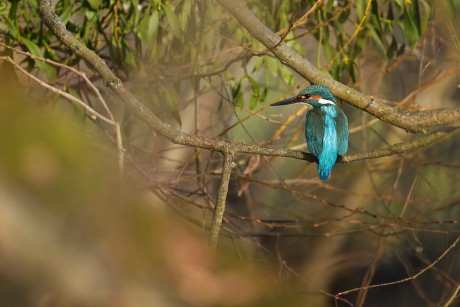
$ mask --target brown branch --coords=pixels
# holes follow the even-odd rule
[[[223,218],[225,210],[226,198],[230,179],[234,153],[231,149],[223,153],[224,158],[223,161],[223,167],[221,176],[220,185],[218,191],[217,199],[210,231],[210,244],[212,249],[215,249],[217,247],[218,239]]]
[[[130,92],[124,86],[119,78],[114,74],[103,60],[95,53],[87,48],[68,31],[57,15],[55,15],[49,0],[42,0],[40,4],[40,10],[44,21],[55,34],[69,49],[92,65],[96,71],[103,79],[138,117],[144,121],[152,130],[168,139],[172,142],[178,144],[223,152],[231,149],[236,153],[245,153],[285,157],[315,162],[316,158],[312,154],[285,148],[273,148],[228,141],[181,132],[172,128],[157,117],[148,109]],[[412,150],[418,148],[444,136],[452,130],[448,129],[446,131],[433,133],[417,141],[405,144],[396,144],[383,149],[346,156],[342,161],[347,163],[359,160],[382,157],[401,153],[407,150]],[[337,82],[321,74],[328,83],[333,82],[350,92],[351,97],[357,97],[368,104],[368,97]],[[278,37],[262,24],[257,29],[269,40]],[[282,43],[274,52],[281,48],[283,50],[287,48],[294,60],[299,61],[300,56],[286,45]],[[309,62],[300,58],[302,62],[316,70]],[[233,8],[234,5],[223,0],[218,0]],[[439,123],[443,122],[441,113],[437,113]],[[244,14],[253,14],[243,7]],[[374,102],[369,106],[371,110],[373,105],[378,103]],[[429,117],[426,112],[421,115]],[[239,0],[234,2],[242,4]],[[395,109],[385,106],[393,111]]]
[[[406,143],[400,143],[394,144],[382,149],[377,149],[367,152],[359,153],[350,155],[346,155],[341,162],[344,163],[348,163],[354,161],[390,156],[407,152],[422,148],[431,144],[437,141],[455,131],[459,123],[457,122],[451,127],[431,133],[420,138],[416,140]]]
[[[129,109],[150,127],[155,132],[174,143],[199,148],[222,152],[226,161],[238,153],[245,153],[294,158],[312,162],[316,162],[316,157],[309,153],[282,148],[277,149],[228,141],[186,133],[174,129],[160,119],[148,109],[129,91],[101,58],[93,51],[89,49],[67,30],[62,22],[54,12],[50,0],[40,0],[39,7],[43,20],[61,42],[69,48],[72,52],[88,62],[95,70],[109,87],[119,96]],[[380,118],[412,132],[425,130],[429,126],[446,123],[460,117],[460,109],[426,111],[421,113],[398,110],[375,102],[365,95],[327,77],[319,71],[284,43],[273,49],[273,53],[284,63],[292,67],[306,77],[311,75],[310,81],[324,84],[330,87],[338,97],[353,102],[355,106],[359,107]],[[246,27],[255,24],[251,33],[268,47],[273,47],[278,43],[280,38],[258,21],[252,13],[245,7],[243,2],[239,1],[218,0],[221,4],[228,8],[240,21]],[[348,162],[391,155],[422,147],[452,132],[454,128],[443,131],[433,133],[417,141],[405,144],[396,144],[382,150],[376,150],[366,153],[362,153],[345,157],[342,162]],[[221,185],[228,185],[227,178],[222,177]],[[218,197],[218,203],[226,200],[223,194]],[[216,205],[215,220],[220,216]],[[448,114],[451,117],[444,117],[444,113]],[[213,224],[218,225],[218,219]],[[229,164],[224,161],[224,166]]]
[[[427,271],[432,268],[446,256],[450,251],[456,247],[460,240],[460,236],[456,238],[456,239],[440,256],[426,267],[421,270],[417,273],[413,275],[403,279],[391,282],[376,284],[364,287],[356,288],[340,292],[335,296],[339,297],[353,292],[360,291],[364,289],[369,289],[374,288],[394,285],[404,283],[409,281],[414,280]]]
[[[168,139],[172,142],[178,144],[223,152],[231,148],[236,153],[249,153],[273,156],[280,156],[306,160],[311,162],[315,162],[315,158],[312,154],[282,148],[276,149],[220,140],[204,136],[200,136],[182,132],[174,129],[169,125],[162,121],[141,103],[130,91],[126,89],[121,81],[110,69],[107,65],[96,53],[85,46],[74,36],[70,32],[66,30],[65,26],[53,10],[50,0],[42,0],[39,7],[44,21],[61,42],[65,45],[75,54],[87,61],[96,71],[110,88],[124,101],[131,111],[147,124],[152,130]]]
[[[218,2],[230,12],[249,33],[263,44],[283,63],[290,67],[298,73],[314,84],[322,84],[330,88],[334,95],[348,102],[358,108],[386,122],[413,133],[421,132],[425,133],[431,128],[435,126],[448,125],[455,121],[460,119],[460,108],[442,108],[434,110],[412,111],[399,109],[382,104],[374,100],[370,97],[343,84],[330,78],[319,70],[284,42],[280,42],[280,37],[262,23],[246,5],[244,1],[240,0],[218,0]]]

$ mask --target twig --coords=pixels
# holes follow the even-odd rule
[[[211,226],[210,233],[210,245],[212,249],[215,249],[217,246],[219,234],[225,210],[226,198],[228,190],[229,183],[231,172],[231,168],[233,161],[234,152],[230,150],[223,152],[223,166],[219,189],[218,190],[216,205],[214,209],[214,213]]]
[[[280,61],[294,70],[312,83],[317,84],[322,84],[330,88],[335,96],[350,103],[356,107],[386,122],[412,133],[425,133],[432,127],[442,125],[450,125],[451,123],[460,119],[460,108],[441,108],[433,110],[421,110],[417,111],[405,110],[385,105],[376,101],[369,105],[370,97],[358,91],[332,79],[319,70],[306,59],[284,42],[275,47],[279,42],[281,38],[262,23],[246,5],[244,1],[240,0],[218,0],[218,2],[230,12],[249,33],[267,47]]]
[[[451,305],[452,305],[457,297],[458,294],[460,290],[460,284],[459,282],[456,288],[452,294],[449,299],[443,306],[443,307],[447,307]]]
[[[71,95],[61,90],[54,91],[55,88],[45,83],[26,71],[11,59],[5,59],[16,67],[22,72],[42,86],[64,97],[74,103],[81,105],[90,115],[91,119],[95,120],[94,116],[96,116],[112,126],[114,130],[115,138],[117,147],[119,171],[120,176],[122,177],[124,172],[124,152],[120,126],[116,121],[111,111],[97,87],[89,79],[84,72],[82,72],[72,67],[48,59],[33,55],[31,53],[13,48],[0,42],[0,46],[1,46],[14,52],[38,61],[41,61],[54,66],[66,69],[81,77],[95,94],[100,103],[107,114],[108,119],[94,110],[84,102],[76,98],[78,100],[72,100]],[[63,95],[64,92],[68,95]]]
[[[414,280],[424,273],[430,269],[443,259],[452,249],[456,247],[456,246],[460,240],[460,235],[438,258],[426,267],[414,275],[408,277],[403,279],[391,282],[384,283],[371,285],[369,286],[356,288],[337,293],[337,296],[342,296],[347,294],[365,289],[369,289],[374,288],[394,285],[404,283],[409,281]]]

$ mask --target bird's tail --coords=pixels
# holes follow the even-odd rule
[[[328,180],[332,171],[334,165],[337,159],[337,147],[333,144],[326,144],[328,145],[324,146],[323,151],[319,157],[318,158],[318,173],[321,180]]]
[[[318,165],[318,173],[321,180],[328,180],[332,171],[333,165],[329,164],[321,163],[321,161]]]

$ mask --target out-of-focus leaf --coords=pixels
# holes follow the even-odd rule
[[[396,2],[400,7],[404,7],[404,4],[405,0],[395,0],[395,4]]]
[[[376,1],[372,1],[371,6],[371,21],[378,34],[380,35],[383,33],[382,24],[381,20],[380,19],[378,7],[378,2]]]
[[[266,56],[264,57],[263,57],[267,70],[275,77],[279,76],[278,75],[278,70],[281,66],[279,61],[275,58],[271,56]]]
[[[247,76],[248,79],[251,85],[252,91],[252,96],[250,100],[249,108],[252,110],[256,108],[258,104],[260,95],[260,87],[257,81],[251,77],[249,76]]]
[[[232,97],[232,98],[235,104],[239,104],[237,103],[240,97],[242,96],[240,91],[241,87],[241,80],[237,81],[234,79],[232,79],[228,81],[229,84]]]
[[[70,5],[66,7],[65,7],[61,14],[59,16],[61,20],[64,24],[66,24],[70,17],[72,13],[73,7],[74,6]]]
[[[421,20],[421,33],[425,33],[428,23],[432,17],[432,11],[430,3],[429,3],[425,0],[421,0],[421,2],[424,8],[424,12],[423,16]],[[460,1],[459,2],[460,4]]]
[[[280,71],[282,79],[286,84],[291,85],[292,85],[294,79],[293,76],[292,72],[288,67],[283,65],[282,67],[281,65]]]
[[[422,33],[421,28],[421,19],[419,5],[419,0],[414,0],[410,2],[408,10],[407,10],[410,14],[414,23],[419,34]]]
[[[85,16],[88,20],[89,21],[94,20],[92,19],[97,18],[97,16],[96,12],[90,10],[86,10],[85,12]]]
[[[398,46],[395,38],[393,36],[392,41],[386,53],[386,57],[388,58],[392,58],[397,54]]]
[[[326,62],[328,62],[333,59],[336,54],[339,51],[332,47],[332,46],[329,42],[325,42],[327,43],[323,44],[325,58],[326,60]]]
[[[169,23],[171,32],[178,38],[180,39],[181,37],[181,33],[179,20],[173,9],[174,9],[172,6],[168,1],[164,6],[165,15],[168,22]]]
[[[156,41],[157,36],[158,32],[159,20],[159,14],[157,10],[154,10],[151,15],[146,14],[142,19],[139,25],[139,33],[142,40],[147,43],[151,46],[153,46]]]
[[[129,51],[126,54],[125,58],[125,62],[126,64],[135,68],[137,66],[136,63],[136,58],[133,52]]]
[[[41,61],[36,60],[38,61],[35,61],[36,65],[45,73],[48,79],[52,82],[56,81],[57,75],[56,69],[55,67]],[[36,56],[40,57],[44,57],[42,52],[41,50],[35,43],[24,37],[20,37],[19,40],[26,46],[30,53]]]
[[[87,0],[87,1],[92,9],[95,10],[97,10],[99,8],[100,2],[101,1],[93,0]]]
[[[406,45],[405,47],[405,43],[403,43],[398,50],[397,55],[398,56],[404,53]]]
[[[359,20],[361,20],[364,16],[366,7],[369,0],[357,0],[356,3],[356,11],[358,19]]]
[[[374,29],[373,27],[368,27],[367,30],[367,32],[370,37],[374,43],[375,46],[379,53],[383,56],[387,55],[387,51],[385,47],[383,42],[382,42],[381,38]]]
[[[183,4],[182,9],[180,16],[181,30],[183,32],[187,30],[187,28],[189,21],[192,4],[192,1],[190,0],[185,0]]]
[[[410,48],[414,48],[416,45],[419,38],[419,36],[416,25],[413,18],[410,13],[405,10],[405,12],[403,22],[403,32],[405,36]]]
[[[19,34],[17,27],[15,25],[12,20],[8,19],[10,18],[6,16],[2,16],[2,17],[6,24],[8,29],[9,34],[13,37],[16,38],[18,38]]]
[[[260,95],[259,100],[260,102],[264,102],[266,99],[268,91],[268,88],[266,87],[265,86],[261,94]]]

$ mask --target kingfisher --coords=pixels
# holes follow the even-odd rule
[[[348,121],[344,112],[336,106],[336,100],[328,88],[322,85],[311,85],[301,90],[296,96],[271,104],[271,106],[277,106],[297,103],[311,105],[313,108],[306,113],[305,128],[305,133],[308,150],[317,158],[318,168],[318,173],[321,180],[328,180],[332,171],[333,166],[336,162],[341,160],[346,153],[348,148]]]

